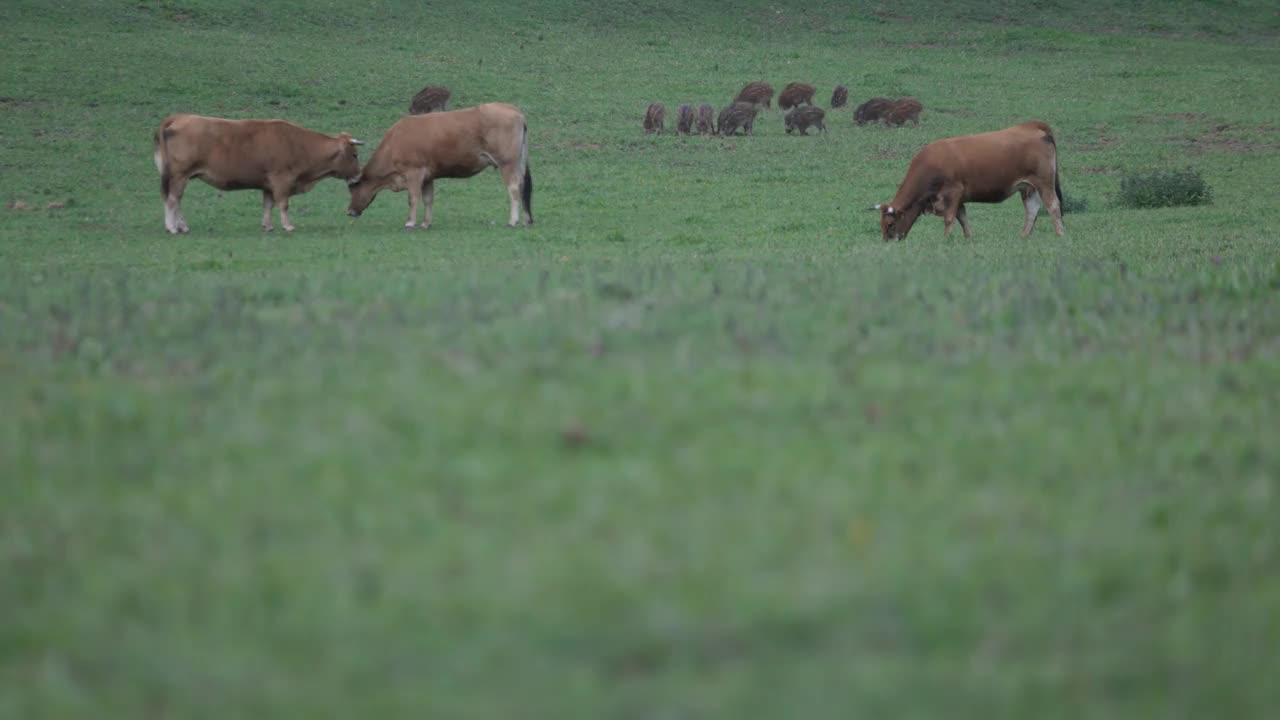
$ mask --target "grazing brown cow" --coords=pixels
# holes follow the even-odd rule
[[[740,127],[746,135],[752,135],[754,120],[758,110],[758,105],[746,102],[736,102],[722,109],[717,121],[717,129],[719,134],[725,136],[734,135]]]
[[[1050,126],[1040,121],[1030,121],[1004,130],[938,140],[926,146],[911,161],[905,178],[892,202],[874,206],[880,213],[883,239],[904,239],[920,214],[942,215],[944,222],[944,235],[948,235],[957,219],[966,237],[971,235],[965,212],[965,202],[1001,203],[1015,192],[1021,193],[1026,215],[1022,236],[1030,235],[1043,202],[1047,203],[1058,236],[1064,232],[1061,216],[1062,196],[1058,181],[1056,143]]]
[[[346,133],[332,136],[306,129],[282,120],[235,120],[176,113],[166,118],[155,133],[154,161],[161,176],[161,190],[164,201],[166,230],[173,234],[190,232],[180,206],[188,180],[197,178],[223,191],[250,189],[261,190],[263,198],[262,229],[272,231],[271,208],[278,207],[281,225],[287,231],[295,230],[287,213],[289,197],[307,192],[320,180],[332,177],[350,180],[360,174],[356,146],[362,144]]]
[[[678,107],[676,128],[678,134],[682,134],[687,135],[692,133],[694,114],[692,107],[688,104],[683,104]]]
[[[698,133],[705,135],[710,135],[715,133],[715,112],[711,105],[705,103],[698,106],[696,117],[696,125]]]
[[[848,101],[848,91],[846,87],[842,85],[837,85],[833,92],[830,105],[832,109],[842,108],[846,106]]]
[[[813,105],[813,97],[816,92],[816,88],[812,85],[804,83],[789,83],[783,90],[779,97],[779,106],[781,110],[787,110],[805,104]]]
[[[826,128],[824,123],[825,111],[818,107],[810,105],[794,109],[784,117],[785,134],[791,134],[793,130],[798,130],[800,135],[807,135],[807,129],[812,126],[816,126],[820,132],[826,133]]]
[[[417,93],[411,101],[410,114],[424,114],[436,111],[446,111],[451,94],[450,90],[443,86],[427,86]]]
[[[887,125],[896,126],[901,126],[909,122],[918,126],[920,113],[924,107],[919,101],[913,98],[901,98],[894,102],[893,106],[883,115],[883,120]]]
[[[881,120],[883,115],[893,107],[894,101],[888,98],[881,97],[877,97],[868,100],[856,108],[854,115],[855,122],[859,125],[865,125],[871,123],[876,123]]]
[[[771,102],[774,91],[771,85],[764,82],[751,82],[742,88],[734,100],[735,103],[741,102],[748,103],[767,108],[771,108]]]
[[[531,201],[533,187],[528,162],[527,128],[524,115],[516,106],[503,103],[492,103],[459,110],[403,117],[388,130],[357,179],[349,184],[350,197],[349,216],[358,217],[381,190],[408,191],[410,213],[406,228],[414,228],[420,201],[426,201],[421,228],[428,228],[432,220],[434,181],[440,178],[469,178],[490,167],[498,167],[510,198],[510,226],[519,225],[521,201],[526,224],[532,224]]]
[[[645,133],[660,133],[664,130],[665,110],[665,106],[660,103],[653,103],[649,105],[644,116],[643,125]]]

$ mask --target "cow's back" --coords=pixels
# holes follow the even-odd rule
[[[170,161],[179,172],[188,169],[225,179],[235,185],[242,185],[262,179],[270,171],[288,170],[299,159],[307,157],[312,145],[327,137],[281,120],[237,120],[195,115],[172,115],[163,121],[160,129]]]
[[[1002,130],[938,140],[926,146],[913,161],[909,174],[936,175],[963,182],[970,192],[981,196],[998,194],[1007,190],[1011,178],[1033,175],[1045,170],[1045,162],[1051,162],[1054,155],[1052,132],[1047,124],[1034,121]]]
[[[403,117],[388,130],[369,163],[380,172],[401,172],[405,168],[436,167],[436,176],[445,176],[472,166],[478,152],[487,153],[498,160],[513,159],[519,155],[525,121],[523,114],[516,106],[504,103],[491,103],[470,108]]]

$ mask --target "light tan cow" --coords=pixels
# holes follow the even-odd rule
[[[1040,121],[1031,121],[999,131],[942,139],[929,144],[914,157],[893,200],[871,208],[880,212],[883,240],[904,239],[921,214],[941,215],[944,220],[944,235],[948,235],[957,219],[966,237],[971,236],[964,203],[1001,203],[1016,192],[1021,194],[1026,214],[1022,235],[1030,235],[1040,209],[1046,203],[1058,236],[1064,232],[1061,216],[1062,195],[1059,183],[1056,143],[1050,126]]]
[[[161,189],[165,207],[165,227],[171,234],[190,232],[181,210],[181,200],[188,181],[195,177],[223,191],[249,189],[262,190],[263,202],[262,228],[266,231],[272,230],[271,209],[278,206],[281,225],[287,232],[295,229],[287,214],[289,197],[306,192],[322,179],[333,177],[350,181],[358,175],[360,169],[356,146],[362,143],[345,132],[333,137],[280,120],[237,120],[181,114],[166,117],[155,134],[154,160],[161,177]]]
[[[426,205],[421,228],[428,228],[432,221],[434,181],[440,178],[469,178],[490,167],[498,167],[510,198],[510,226],[518,226],[522,202],[525,224],[532,224],[531,201],[533,186],[528,161],[527,127],[523,113],[515,106],[504,103],[491,103],[465,109],[403,117],[388,130],[356,181],[349,183],[350,196],[349,215],[358,217],[381,190],[408,191],[409,215],[405,228],[415,228],[419,203]]]

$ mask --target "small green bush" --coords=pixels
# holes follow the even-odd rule
[[[1211,189],[1205,181],[1198,170],[1188,168],[1184,170],[1168,170],[1126,175],[1122,178],[1118,203],[1123,206],[1135,208],[1148,208],[1208,204],[1211,200]]]

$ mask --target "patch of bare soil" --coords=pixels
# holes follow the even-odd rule
[[[1076,134],[1075,142],[1069,144],[1069,149],[1074,152],[1090,152],[1106,149],[1115,144],[1116,140],[1107,134],[1107,127],[1104,123],[1087,128],[1084,132]]]
[[[1236,126],[1229,123],[1217,123],[1198,134],[1170,139],[1172,142],[1184,145],[1193,152],[1222,152],[1241,153],[1264,152],[1280,150],[1280,138],[1276,138],[1270,128],[1265,126],[1257,127]]]
[[[953,44],[943,41],[886,41],[882,40],[874,43],[875,46],[882,47],[913,48],[930,48],[947,47]]]
[[[1184,112],[1182,113],[1152,114],[1148,115],[1140,115],[1136,116],[1136,120],[1147,122],[1156,122],[1166,120],[1170,120],[1197,121],[1206,119],[1209,116],[1205,113],[1191,112]]]

